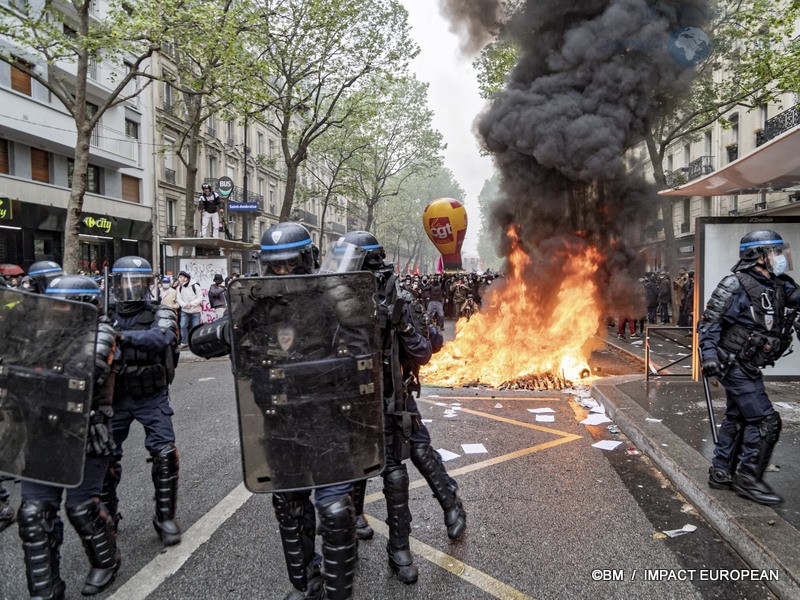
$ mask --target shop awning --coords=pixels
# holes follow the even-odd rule
[[[791,129],[758,147],[753,151],[720,169],[705,176],[672,189],[660,191],[660,195],[681,196],[709,196],[783,190],[800,184],[800,125]]]

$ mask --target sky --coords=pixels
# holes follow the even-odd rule
[[[464,55],[460,49],[458,36],[450,30],[450,23],[439,14],[438,3],[433,0],[401,0],[409,13],[409,21],[412,28],[411,35],[422,51],[410,66],[420,80],[429,83],[428,96],[429,106],[435,112],[433,125],[443,135],[447,148],[444,153],[444,162],[466,193],[465,203],[468,213],[468,230],[462,250],[475,250],[477,245],[480,216],[477,199],[485,181],[492,176],[494,169],[491,158],[480,155],[479,145],[473,131],[473,123],[485,105],[485,101],[479,96],[476,74],[471,64],[474,57]]]

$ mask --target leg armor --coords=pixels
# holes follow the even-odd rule
[[[28,587],[31,596],[43,600],[64,598],[65,584],[61,579],[59,570],[60,556],[59,550],[63,539],[63,524],[55,509],[48,504],[38,501],[23,501],[18,513],[19,534],[22,542]]]
[[[163,447],[157,452],[152,454],[152,477],[155,489],[156,512],[153,521],[154,527],[162,543],[166,546],[178,544],[181,540],[181,530],[176,518],[178,485],[179,459],[178,452],[174,444],[170,443]]]
[[[319,569],[314,563],[314,546],[315,530],[305,519],[306,505],[311,500],[301,494],[285,493],[275,493],[272,497],[273,506],[279,527],[283,550],[290,582],[297,591],[289,594],[286,599],[324,598],[324,587]]]
[[[6,480],[0,476],[0,533],[16,521],[15,513],[12,507],[10,506],[9,501],[10,493],[4,488],[3,482]]]
[[[67,517],[81,538],[91,565],[82,593],[84,595],[91,595],[99,593],[111,584],[120,565],[121,556],[116,544],[116,536],[113,519],[97,497],[67,509]]]
[[[466,528],[466,513],[457,492],[458,488],[457,482],[448,475],[439,455],[432,448],[429,444],[413,444],[411,451],[411,458],[413,463],[426,480],[434,495],[440,504],[444,512],[444,519],[449,539],[455,540],[463,534]]]
[[[100,496],[100,501],[105,507],[112,519],[115,534],[118,528],[118,524],[122,517],[118,509],[118,505],[117,488],[121,480],[122,468],[120,459],[116,458],[111,461],[103,483],[103,487]]]
[[[330,600],[345,600],[351,597],[357,556],[357,539],[355,535],[355,516],[350,494],[321,507],[320,516],[322,527],[322,548],[326,597]]]
[[[389,564],[401,582],[408,584],[415,583],[418,578],[418,568],[410,549],[409,537],[412,517],[408,506],[409,490],[409,477],[404,463],[384,472],[384,493],[387,505],[387,524],[389,528],[389,539],[387,543],[387,549]]]
[[[748,425],[750,431],[745,433],[742,449],[742,453],[750,460],[743,460],[733,478],[733,489],[739,494],[760,504],[769,505],[780,504],[783,500],[763,479],[763,475],[779,438],[782,427],[782,421],[779,413],[772,413],[763,418],[758,424],[756,431],[754,425]]]
[[[742,421],[734,421],[726,418],[721,425],[719,433],[719,441],[714,450],[714,456],[712,460],[712,465],[709,470],[709,486],[714,489],[732,489],[732,477],[736,470],[738,463],[738,459],[742,444],[744,428]]]
[[[364,504],[367,482],[367,480],[364,480],[353,483],[353,487],[352,498],[355,511],[356,525],[356,535],[359,540],[366,540],[370,539],[374,536],[374,532],[363,513],[364,511]]]

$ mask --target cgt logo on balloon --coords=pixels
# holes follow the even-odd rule
[[[429,222],[430,234],[439,241],[444,242],[453,242],[453,230],[448,217],[437,217],[435,218],[431,218]]]

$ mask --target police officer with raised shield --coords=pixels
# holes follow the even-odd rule
[[[716,489],[732,489],[742,496],[760,504],[773,505],[781,503],[782,499],[762,478],[779,437],[782,425],[781,417],[768,398],[762,378],[762,369],[773,364],[788,350],[792,340],[800,297],[797,284],[785,273],[792,269],[790,249],[779,233],[769,230],[749,232],[741,238],[739,249],[740,259],[732,269],[733,275],[726,276],[713,292],[698,326],[703,375],[718,377],[725,390],[727,399],[725,417],[722,422],[709,473],[709,486]]]
[[[63,538],[63,527],[59,512],[66,487],[66,515],[82,540],[91,567],[82,590],[83,596],[99,593],[110,585],[121,563],[112,519],[98,497],[114,446],[109,430],[114,380],[111,366],[115,352],[115,332],[107,322],[98,322],[99,288],[89,277],[67,274],[51,281],[45,295],[61,301],[24,299],[18,306],[20,314],[14,325],[40,347],[35,358],[28,352],[18,354],[14,343],[8,344],[3,354],[0,384],[5,390],[1,408],[6,422],[9,403],[17,409],[11,419],[24,429],[25,437],[19,456],[14,460],[5,446],[0,461],[0,470],[7,470],[9,464],[16,464],[16,474],[23,478],[18,522],[29,592],[33,598],[64,598],[65,585],[60,576],[60,548]],[[80,415],[83,394],[88,394],[88,422]],[[24,316],[36,318],[37,325],[25,328]],[[77,461],[73,450],[76,440],[82,442]],[[60,335],[65,329],[70,331],[69,341]]]
[[[264,232],[261,242],[260,265],[262,277],[235,279],[228,288],[228,314],[212,323],[195,328],[190,335],[191,352],[206,357],[224,355],[231,350],[239,409],[245,483],[252,492],[273,492],[273,505],[278,523],[289,579],[295,589],[286,598],[316,598],[343,599],[351,597],[357,551],[353,505],[351,498],[352,482],[379,474],[383,465],[380,354],[372,277],[366,273],[312,275],[318,266],[318,252],[307,229],[298,223],[278,223]],[[316,508],[320,517],[322,545],[322,566],[315,552]]]
[[[151,456],[153,485],[155,489],[155,513],[152,525],[164,546],[179,544],[181,540],[181,529],[176,518],[179,469],[179,456],[175,441],[168,386],[172,381],[177,360],[178,324],[176,314],[171,308],[152,302],[151,291],[154,276],[150,262],[138,256],[125,256],[114,262],[111,273],[111,290],[116,301],[112,311],[112,323],[119,336],[121,355],[116,367],[113,428],[116,445],[113,462],[106,476],[102,497],[117,524],[120,518],[116,491],[121,479],[123,447],[133,421],[141,422],[145,431],[145,446]]]

